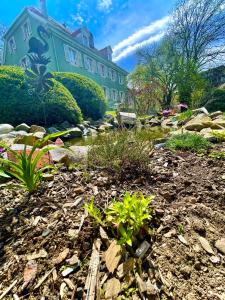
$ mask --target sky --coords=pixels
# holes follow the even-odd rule
[[[86,26],[93,34],[95,39],[95,48],[101,49],[110,44],[113,51],[113,61],[128,71],[132,71],[136,63],[136,51],[143,46],[159,41],[163,36],[168,25],[171,13],[176,0],[80,0],[47,0],[48,14],[59,22],[64,23],[73,31],[82,26]],[[0,23],[9,26],[25,6],[39,6],[39,0],[1,0],[0,11]]]

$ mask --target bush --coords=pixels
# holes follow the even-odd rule
[[[205,106],[206,107],[208,111],[213,112],[218,110],[225,111],[225,89],[223,88],[219,89],[214,89],[210,96],[208,96],[209,98]]]
[[[24,122],[30,124],[50,125],[67,121],[74,124],[82,122],[82,114],[73,97],[67,89],[60,83],[54,80],[54,86],[41,100],[36,96],[32,95],[30,88],[27,83],[23,68],[8,66],[0,66],[0,123],[9,123],[13,125],[17,125]]]
[[[199,135],[190,133],[185,133],[183,134],[179,134],[172,137],[167,141],[166,146],[168,148],[172,150],[190,150],[195,152],[199,152],[205,150],[207,150],[210,146],[211,144],[203,137]]]
[[[104,168],[107,170],[117,172],[121,174],[130,172],[132,175],[139,174],[143,172],[148,172],[149,169],[150,157],[153,147],[152,141],[147,141],[143,136],[136,133],[125,130],[125,131],[118,132],[108,135],[100,137],[97,142],[97,145],[93,145],[90,149],[88,155],[88,161],[90,167],[99,167]]]
[[[76,100],[83,114],[86,118],[90,118],[94,120],[98,120],[104,116],[106,109],[106,101],[103,90],[102,91],[101,87],[92,80],[78,74],[62,72],[55,72],[54,75],[55,79],[62,83],[71,93]]]

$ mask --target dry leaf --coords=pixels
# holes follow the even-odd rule
[[[27,263],[25,268],[23,277],[24,281],[22,288],[22,290],[26,287],[27,287],[28,284],[35,279],[37,272],[37,265],[36,261],[32,260]]]
[[[39,253],[35,252],[32,254],[27,255],[27,259],[28,261],[33,260],[40,258],[45,258],[49,255],[48,254],[44,249],[42,249],[38,252]]]
[[[63,250],[58,256],[58,257],[52,259],[52,263],[55,265],[59,264],[66,259],[66,258],[69,253],[69,248],[67,248]]]

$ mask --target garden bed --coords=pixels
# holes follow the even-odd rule
[[[224,277],[225,273],[225,254],[214,245],[225,236],[225,219],[224,215],[225,201],[225,162],[187,152],[173,152],[161,149],[154,152],[151,161],[151,172],[143,177],[128,173],[121,179],[104,171],[82,170],[69,172],[62,169],[55,177],[54,182],[45,182],[40,190],[30,197],[19,188],[15,188],[12,182],[1,186],[0,193],[0,300],[2,294],[11,284],[15,284],[3,299],[61,299],[87,299],[85,288],[94,241],[100,238],[100,270],[98,284],[105,278],[105,282],[100,289],[102,294],[96,298],[104,299],[108,280],[118,278],[117,267],[111,275],[105,266],[104,253],[112,241],[104,241],[99,232],[99,226],[85,212],[83,206],[94,195],[96,204],[100,207],[108,205],[113,198],[121,199],[125,192],[141,192],[145,195],[155,195],[151,205],[154,211],[150,225],[154,231],[150,241],[150,248],[141,261],[141,269],[138,273],[145,284],[150,279],[152,285],[143,291],[132,269],[130,275],[134,279],[129,288],[123,289],[122,284],[126,279],[120,279],[120,294],[113,299],[182,299],[189,300],[224,299],[225,295]],[[133,255],[124,252],[119,264]],[[67,275],[61,272],[69,272],[68,268],[74,269]],[[33,261],[31,265],[27,262]]]

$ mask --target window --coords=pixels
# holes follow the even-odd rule
[[[120,92],[120,99],[122,103],[125,99],[125,93],[121,91]]]
[[[93,59],[89,57],[85,57],[85,63],[86,69],[90,72],[94,73],[95,71],[95,64],[96,64],[94,60]]]
[[[98,64],[99,74],[103,77],[107,77],[107,69],[105,65],[101,63]]]
[[[24,68],[25,69],[31,68],[30,67],[30,61],[28,57],[26,56],[24,57],[20,60],[20,66]]]
[[[66,61],[67,61],[71,64],[77,66],[81,65],[81,54],[73,48],[69,47],[71,46],[65,45],[64,46],[65,55]]]
[[[123,85],[122,84],[124,83],[124,79],[122,75],[120,74],[118,74],[119,82],[119,84]]]
[[[15,53],[16,51],[16,45],[15,38],[13,37],[11,37],[8,43],[9,46],[9,50],[11,54]]]
[[[104,93],[107,100],[110,98],[109,91],[109,89],[107,87],[103,86]]]
[[[114,89],[112,89],[111,94],[111,98],[113,101],[117,101],[117,91]]]
[[[112,80],[112,81],[116,81],[116,73],[113,69],[112,71],[112,78],[111,76]]]
[[[28,40],[31,35],[31,31],[29,22],[27,21],[23,24],[22,28],[23,32],[24,40]]]

